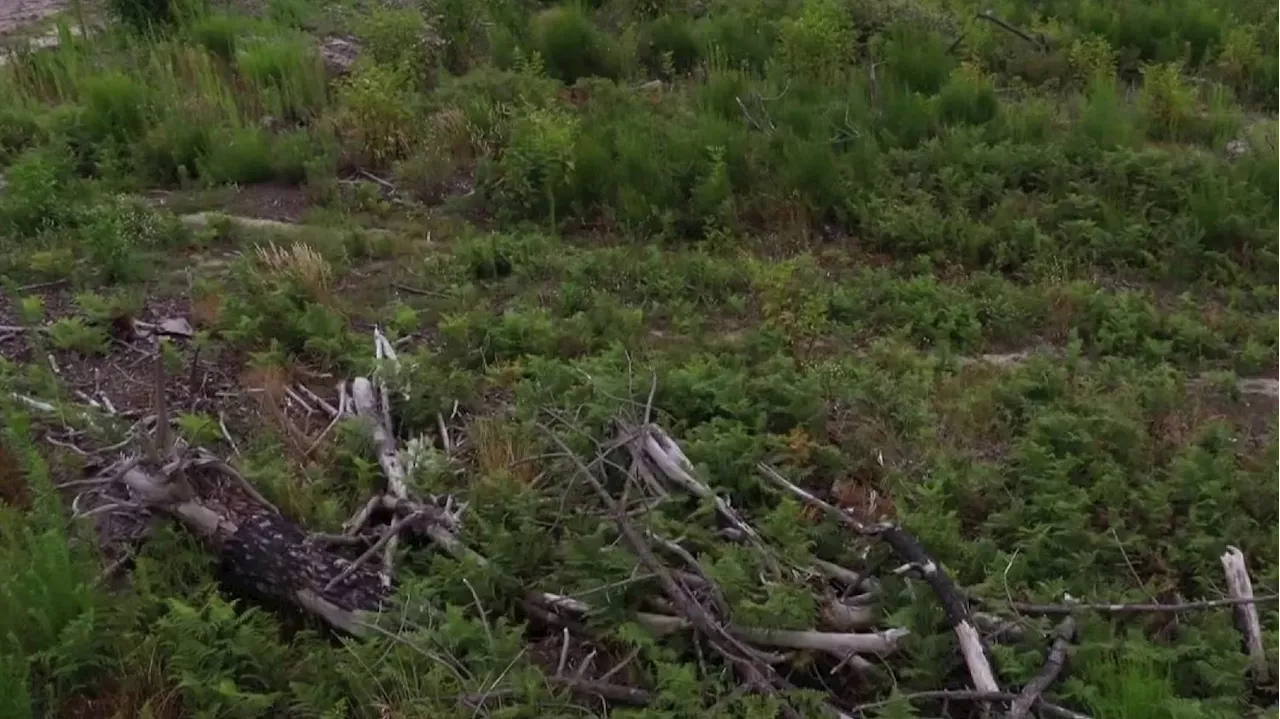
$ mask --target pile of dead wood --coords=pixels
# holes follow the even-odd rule
[[[796,652],[824,654],[851,672],[868,671],[900,650],[908,630],[881,626],[874,608],[878,578],[814,558],[801,565],[783,560],[744,516],[700,478],[676,441],[650,420],[653,393],[641,419],[617,419],[614,436],[598,441],[595,457],[576,455],[549,426],[542,427],[565,467],[588,485],[630,552],[661,589],[633,619],[656,634],[692,633],[735,673],[746,690],[777,697],[787,716],[800,716],[787,699],[795,687],[782,668]],[[171,431],[165,402],[163,364],[156,359],[155,415],[135,424],[130,441],[102,449],[115,455],[95,476],[63,485],[77,493],[72,505],[80,518],[118,513],[163,514],[176,519],[218,556],[231,589],[297,607],[337,630],[356,635],[388,632],[377,621],[393,600],[395,551],[403,537],[421,536],[452,556],[487,565],[489,561],[458,538],[467,505],[449,496],[416,496],[408,487],[406,466],[415,456],[399,448],[392,423],[391,393],[382,379],[361,377],[339,384],[337,403],[318,402],[333,420],[358,417],[374,442],[386,483],[337,534],[311,533],[285,516],[223,459],[186,443]],[[847,528],[852,542],[881,543],[901,562],[891,573],[919,578],[930,588],[946,616],[968,676],[969,687],[912,694],[908,700],[955,700],[1005,707],[1005,716],[1083,717],[1043,697],[1067,662],[1079,613],[1187,612],[1227,606],[1235,609],[1257,681],[1270,681],[1255,604],[1275,597],[1254,597],[1242,554],[1232,547],[1222,558],[1231,593],[1229,598],[1177,605],[1009,604],[1002,609],[1017,617],[1060,616],[1042,672],[1016,691],[1001,684],[983,640],[1017,626],[991,612],[972,612],[975,599],[955,585],[939,562],[909,533],[896,524],[866,525],[763,464],[758,467],[762,479]],[[645,527],[643,506],[671,494],[686,494],[714,504],[719,536],[757,551],[775,581],[818,583],[821,626],[804,632],[766,629],[734,623],[722,590],[686,547]],[[519,599],[525,614],[543,624],[589,644],[599,639],[583,620],[593,607],[563,594],[531,591]],[[618,668],[597,676],[566,676],[564,655],[549,682],[571,692],[590,695],[610,703],[644,705],[654,698],[646,688],[609,682]],[[832,692],[824,711],[834,717],[860,716],[880,704],[858,704],[840,692]],[[384,365],[398,362],[393,345],[375,329],[375,355]],[[464,700],[477,707],[510,694],[500,687]],[[446,453],[453,448],[443,417],[436,438]],[[48,402],[20,397],[32,409],[53,410]]]

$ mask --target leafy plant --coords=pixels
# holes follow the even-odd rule
[[[96,325],[89,325],[79,318],[69,317],[60,319],[50,324],[48,330],[50,338],[55,347],[88,355],[95,354],[106,354],[109,342],[109,337],[105,329]]]

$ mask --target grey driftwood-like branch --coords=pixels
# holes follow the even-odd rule
[[[96,502],[98,506],[82,510],[80,517],[133,508],[166,514],[177,520],[219,557],[229,587],[250,596],[298,607],[339,631],[357,635],[368,635],[391,598],[393,576],[389,549],[403,532],[421,532],[447,548],[457,549],[457,518],[452,512],[411,496],[389,423],[389,394],[365,377],[352,381],[352,409],[367,422],[387,484],[387,490],[369,501],[349,526],[345,537],[350,540],[380,512],[391,514],[390,525],[363,556],[352,562],[333,550],[335,543],[319,541],[279,511],[227,462],[205,450],[190,447],[170,431],[161,360],[157,357],[154,394],[155,410],[154,437],[142,438],[139,426],[132,430],[145,449],[112,462],[94,478],[77,483],[85,488],[72,505]],[[341,389],[335,420],[346,411],[345,389]],[[381,550],[384,555],[380,570],[373,565],[371,553]]]
[[[803,503],[821,510],[828,516],[858,535],[876,537],[887,544],[898,557],[917,571],[934,592],[956,636],[960,651],[974,687],[977,691],[992,693],[1000,691],[990,660],[963,598],[945,571],[910,534],[893,524],[866,525],[845,512],[791,482],[770,466],[762,463],[758,467],[764,477]]]
[[[852,711],[859,716],[865,716],[867,712],[885,707],[895,701],[902,700],[914,703],[929,701],[1007,702],[1015,701],[1020,694],[1005,691],[989,692],[973,690],[931,690],[899,695],[893,698],[864,703],[853,707]],[[1090,716],[1041,699],[1035,702],[1034,708],[1044,716],[1056,719],[1093,719]]]
[[[724,618],[715,616],[709,609],[697,601],[655,554],[643,534],[634,527],[623,505],[614,498],[586,465],[551,431],[543,426],[544,432],[574,464],[580,477],[586,481],[607,509],[624,541],[646,570],[656,576],[667,598],[679,611],[682,619],[706,638],[713,649],[732,667],[748,690],[777,698],[784,716],[799,718],[799,713],[783,698],[783,693],[794,688],[769,663],[763,656],[731,631]],[[834,706],[827,705],[828,714],[843,719],[848,716]]]
[[[1065,665],[1068,651],[1076,633],[1076,624],[1074,616],[1068,616],[1055,628],[1055,635],[1044,665],[1039,673],[1028,682],[1012,702],[1005,719],[1025,719],[1039,700],[1044,691],[1048,689],[1061,673]]]
[[[1263,686],[1269,683],[1271,674],[1271,666],[1267,658],[1264,646],[1261,626],[1253,592],[1252,584],[1243,552],[1233,545],[1220,557],[1225,574],[1229,597],[1241,603],[1233,605],[1233,613],[1237,627],[1242,635],[1245,652],[1249,656],[1252,678],[1257,685]]]
[[[391,599],[393,579],[389,550],[403,534],[418,533],[457,558],[487,565],[489,561],[458,539],[459,519],[451,501],[415,497],[409,486],[405,462],[392,431],[390,394],[381,379],[354,378],[348,403],[346,385],[341,383],[336,407],[304,392],[313,403],[337,420],[351,412],[364,423],[376,447],[387,488],[370,499],[347,525],[344,534],[327,538],[307,532],[287,518],[230,465],[206,450],[192,448],[170,431],[163,391],[163,369],[156,367],[154,438],[144,452],[121,457],[93,478],[65,484],[99,501],[80,516],[139,508],[174,517],[218,556],[231,589],[300,608],[337,630],[357,635],[388,634],[376,621]],[[825,653],[844,666],[896,653],[907,630],[858,631],[874,627],[874,612],[863,598],[840,599],[825,595],[819,603],[822,630],[781,630],[744,626],[731,621],[725,608],[705,599],[719,588],[699,567],[696,556],[676,543],[638,529],[629,514],[594,475],[601,462],[585,463],[548,431],[606,508],[629,549],[663,589],[659,612],[636,612],[632,616],[656,635],[696,631],[753,690],[778,697],[794,688],[772,665],[789,658],[770,649]],[[762,465],[766,477],[805,503],[818,508],[858,534],[882,541],[935,591],[955,632],[975,690],[914,694],[910,698],[1013,702],[1009,717],[1020,719],[1033,709],[1046,715],[1079,719],[1084,716],[1046,702],[1041,695],[1063,669],[1077,612],[1138,605],[1070,605],[1041,673],[1017,694],[1000,691],[962,595],[937,563],[913,537],[895,525],[865,525]],[[662,430],[648,423],[629,440],[612,445],[633,452],[632,481],[646,487],[642,467],[652,480],[713,503],[721,520],[771,558],[773,553],[750,523],[697,476],[678,444]],[[531,590],[521,599],[531,614],[588,633],[580,619],[593,607],[573,597]],[[650,701],[648,692],[588,680],[556,678],[567,691],[638,705]],[[1230,579],[1232,597],[1187,605],[1156,606],[1165,611],[1227,606],[1250,607],[1266,598],[1254,597],[1247,575]],[[825,571],[855,591],[873,586],[872,579],[833,564]],[[383,360],[395,362],[394,348],[375,330],[375,353]],[[670,569],[649,545],[656,544],[680,559],[686,568]],[[365,544],[359,558],[349,561],[336,548]],[[1238,562],[1243,572],[1243,556],[1236,550],[1223,557],[1224,567]],[[829,716],[850,717],[835,705],[826,705]],[[1250,638],[1246,645],[1252,658],[1256,642]],[[364,531],[374,523],[384,526],[380,531]]]
[[[1023,616],[1062,616],[1095,613],[1107,615],[1152,614],[1173,614],[1203,611],[1220,608],[1270,603],[1280,599],[1280,594],[1272,594],[1244,597],[1231,597],[1220,599],[1175,603],[1088,603],[1042,604],[1014,602],[1008,604],[1009,608]]]

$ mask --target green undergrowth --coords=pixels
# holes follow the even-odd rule
[[[680,442],[699,476],[738,507],[788,563],[816,557],[881,574],[880,625],[910,628],[903,650],[858,677],[829,657],[799,653],[780,666],[805,690],[836,691],[845,703],[884,702],[865,716],[977,716],[977,707],[893,698],[969,683],[936,600],[921,582],[889,574],[892,563],[781,496],[756,471],[761,461],[868,520],[900,520],[984,610],[1008,616],[1009,601],[1173,602],[1222,596],[1221,554],[1231,545],[1245,552],[1259,594],[1278,586],[1275,400],[1238,380],[1274,378],[1277,359],[1276,8],[1250,0],[967,2],[833,0],[549,3],[444,0],[395,6],[272,0],[248,13],[227,5],[120,0],[87,38],[63,29],[59,48],[15,52],[0,69],[0,524],[0,715],[18,717],[601,717],[606,709],[553,688],[563,636],[532,621],[518,600],[529,588],[578,597],[594,606],[585,623],[602,635],[592,677],[631,657],[613,679],[654,693],[650,707],[610,709],[614,717],[775,717],[777,706],[736,689],[732,672],[688,636],[654,637],[633,620],[655,589],[548,433],[589,458],[622,416],[652,418]],[[82,478],[87,460],[44,441],[49,425],[71,424],[84,447],[121,441],[125,423],[72,410],[99,381],[138,367],[120,326],[156,308],[189,316],[196,336],[161,346],[166,372],[186,383],[198,359],[255,401],[251,409],[204,405],[176,407],[175,432],[230,459],[285,514],[312,531],[336,532],[384,480],[361,424],[340,421],[325,435],[280,420],[272,388],[305,379],[328,397],[337,379],[375,371],[390,383],[400,446],[417,439],[410,485],[470,502],[461,537],[490,563],[458,562],[424,545],[402,546],[386,636],[334,637],[288,608],[256,604],[220,588],[218,562],[178,529],[159,519],[123,578],[104,579],[88,522],[71,520],[57,482]],[[1229,610],[1109,619],[1087,614],[1053,700],[1099,718],[1261,716],[1274,687],[1253,687]],[[736,623],[801,630],[817,623],[816,580],[772,577],[758,555],[719,538],[710,507],[673,497],[645,515],[647,526],[684,544],[721,587]],[[1028,618],[1021,640],[990,642],[1001,685],[1016,690],[1040,669],[1053,627]],[[176,215],[218,209],[251,214],[257,190],[298,203],[307,224],[282,230]],[[339,36],[360,47],[349,68],[327,67],[322,42]],[[371,359],[374,325],[398,344],[397,369]],[[453,459],[432,448],[442,420],[465,449]],[[1259,606],[1270,661],[1280,632],[1273,605]],[[54,403],[57,417],[27,410],[11,393]],[[577,668],[591,649],[574,644],[566,662]]]

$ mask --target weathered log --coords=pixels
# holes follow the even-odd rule
[[[191,489],[186,493],[169,479],[135,465],[122,478],[133,494],[150,508],[173,516],[218,558],[223,581],[229,589],[255,599],[293,606],[313,615],[335,629],[355,635],[366,635],[373,620],[389,599],[390,592],[373,567],[358,566],[338,585],[328,589],[328,585],[347,570],[350,562],[330,549],[330,545],[309,541],[307,532],[289,518],[257,501],[224,475],[200,468],[189,470]]]

